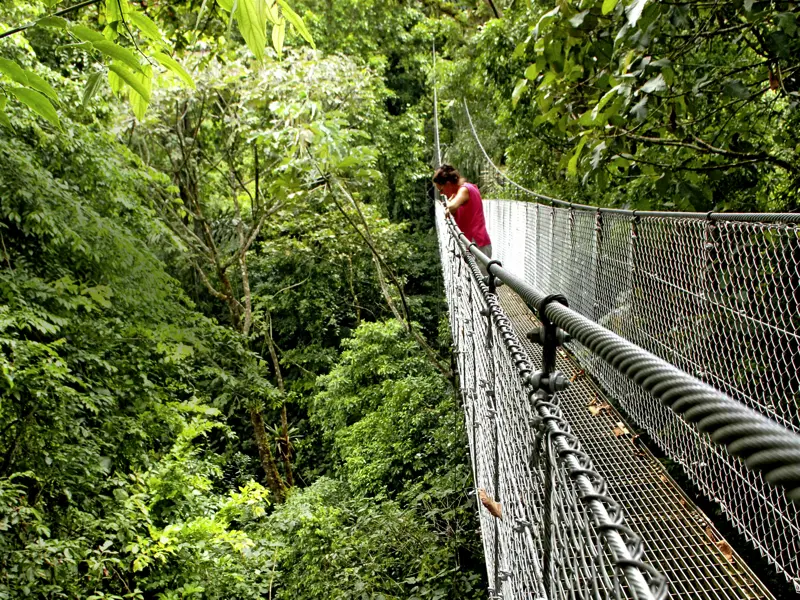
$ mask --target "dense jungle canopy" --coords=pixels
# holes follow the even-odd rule
[[[590,204],[680,210],[796,210],[800,201],[800,39],[798,2],[597,0],[574,2],[399,0],[16,0],[0,7],[0,598],[277,598],[463,599],[484,597],[486,586],[466,442],[454,389],[447,321],[429,193],[434,80],[439,87],[444,156],[469,171],[479,157],[462,111],[466,99],[491,158],[514,178],[538,191]]]

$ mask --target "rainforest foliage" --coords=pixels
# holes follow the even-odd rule
[[[446,314],[429,198],[433,80],[440,86],[446,155],[468,166],[477,156],[460,108],[467,98],[489,151],[502,167],[536,189],[596,203],[642,207],[745,210],[796,208],[799,169],[797,5],[765,2],[508,2],[256,0],[27,0],[0,6],[0,598],[478,598],[486,593],[465,438],[453,388]],[[430,55],[434,40],[440,55],[435,79]]]
[[[463,115],[462,99],[467,98],[493,160],[507,167],[514,178],[535,190],[590,204],[622,206],[637,209],[748,211],[795,210],[799,208],[800,160],[800,9],[796,2],[762,2],[754,0],[653,2],[645,0],[583,0],[579,2],[509,2],[503,18],[490,21],[466,43],[459,43],[441,63],[451,102],[454,137],[446,140],[452,160],[465,162],[475,154]]]

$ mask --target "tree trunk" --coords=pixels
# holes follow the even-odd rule
[[[276,503],[282,503],[285,499],[286,490],[277,468],[270,446],[270,441],[266,433],[263,417],[259,408],[251,408],[250,411],[251,422],[254,429],[254,434],[260,457],[262,466],[264,470],[268,487],[274,495]]]

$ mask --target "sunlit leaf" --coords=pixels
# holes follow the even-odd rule
[[[310,44],[312,48],[315,48],[315,43],[302,18],[292,10],[290,6],[283,0],[277,0],[278,4],[281,8],[283,15],[286,19],[303,38]]]
[[[139,83],[140,87],[132,87],[129,94],[129,98],[134,114],[139,121],[143,120],[149,105],[149,100],[151,95],[152,85],[152,73],[132,72],[130,76]],[[146,94],[142,94],[140,89],[145,90]]]
[[[240,32],[248,46],[258,60],[263,60],[267,40],[266,35],[266,9],[265,0],[238,0],[238,5],[236,11],[236,18]]]
[[[127,0],[106,0],[106,19],[109,24],[115,23],[127,18],[132,11],[130,6]]]
[[[273,23],[278,24],[282,20],[278,6],[276,0],[266,0],[267,15],[269,20]]]
[[[70,30],[73,35],[79,39],[86,42],[101,42],[105,41],[104,36],[98,32],[83,25],[75,25]]]
[[[577,165],[583,148],[587,142],[588,136],[582,136],[573,154],[568,163],[567,171],[570,176],[577,176]]]
[[[111,41],[104,40],[102,41],[93,41],[93,46],[100,51],[113,59],[123,63],[135,70],[141,71],[143,68],[141,63],[133,53],[127,49]]]
[[[641,91],[645,93],[649,94],[666,89],[666,83],[662,74],[660,74],[648,81],[642,86]]]
[[[138,11],[134,11],[129,14],[128,17],[133,24],[146,36],[155,42],[162,43],[164,42],[163,37],[157,25],[148,17],[145,14]]]
[[[612,12],[618,4],[619,0],[604,0],[602,6],[601,10],[603,15],[606,15]]]
[[[535,63],[528,66],[525,71],[525,75],[526,79],[534,81],[539,74],[539,67]]]
[[[648,0],[635,0],[626,7],[626,13],[628,22],[631,26],[635,26],[641,16],[645,6]]]
[[[121,77],[117,73],[112,70],[108,70],[108,76],[109,84],[113,93],[118,95],[125,88],[125,84]]]
[[[0,58],[0,71],[14,81],[23,85],[28,85],[28,78],[24,69],[15,62],[11,60],[3,58]]]
[[[192,89],[196,89],[195,82],[191,76],[180,63],[168,55],[162,52],[154,52],[153,56],[159,63],[177,76],[188,87]]]
[[[27,88],[13,86],[8,88],[17,99],[57,128],[61,128],[60,122],[56,111],[50,101],[43,94]]]
[[[129,86],[135,90],[148,102],[150,101],[150,91],[149,86],[145,86],[137,75],[142,73],[140,71],[136,73],[130,71],[118,63],[112,63],[109,67],[110,71],[117,75]]]
[[[217,0],[217,4],[222,8],[228,12],[231,12],[233,9],[233,0]]]
[[[282,51],[282,49],[285,37],[285,31],[286,21],[282,19],[278,24],[273,25],[272,30],[272,39],[273,45],[280,58]]]

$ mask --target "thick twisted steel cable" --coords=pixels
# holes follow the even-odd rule
[[[599,207],[570,202],[565,200],[545,195],[531,190],[515,182],[496,166],[487,153],[478,135],[471,116],[466,99],[463,99],[463,103],[466,116],[475,142],[483,157],[499,176],[515,188],[532,197],[554,205],[577,210],[605,213],[633,217],[656,217],[680,219],[695,219],[704,217],[716,221],[734,221],[756,223],[800,223],[800,213],[731,213],[709,212],[642,211]]]
[[[712,441],[725,447],[730,454],[742,459],[748,469],[762,473],[769,484],[784,489],[788,499],[800,505],[800,435],[792,432],[665,361],[563,305],[552,303],[545,308],[546,315],[553,322],[623,375],[635,383],[703,432],[708,433]],[[491,273],[506,284],[523,299],[530,308],[538,313],[545,295],[495,263],[488,267]],[[486,267],[491,261],[460,233],[460,240],[479,263]]]
[[[571,479],[579,491],[579,498],[588,508],[594,518],[596,531],[601,532],[614,558],[613,563],[625,573],[626,579],[638,598],[664,600],[669,595],[665,576],[643,560],[644,551],[641,538],[624,524],[624,515],[621,505],[609,497],[604,479],[595,471],[590,457],[582,451],[578,439],[574,436],[557,403],[548,401],[546,393],[533,390],[530,376],[533,371],[530,360],[517,337],[512,324],[502,309],[496,296],[482,280],[482,275],[470,250],[470,245],[449,218],[448,225],[451,236],[457,240],[461,253],[481,291],[487,308],[524,384],[529,390],[529,398],[541,420],[541,426],[555,448]],[[489,261],[490,267],[501,268],[496,261]]]

